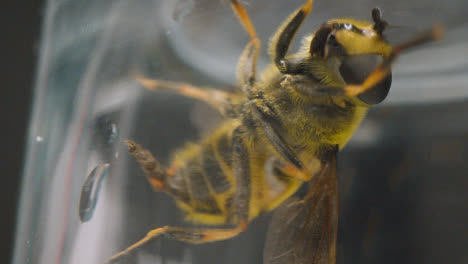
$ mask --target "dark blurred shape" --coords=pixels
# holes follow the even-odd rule
[[[342,162],[339,171],[341,183],[348,182],[352,177],[352,186],[343,186],[349,191],[342,194],[339,242],[341,243],[341,263],[463,263],[468,256],[464,248],[468,243],[468,223],[464,219],[468,219],[468,195],[465,189],[468,184],[466,173],[468,169],[468,125],[464,120],[468,114],[468,102],[461,101],[448,104],[414,105],[388,107],[374,110],[363,124],[363,128],[379,119],[381,133],[377,144],[362,146],[351,145],[345,149],[340,157]]]
[[[2,212],[2,219],[0,227],[0,247],[3,252],[0,256],[0,263],[10,263],[12,255],[16,217],[20,183],[24,161],[25,140],[31,106],[31,99],[35,68],[37,64],[37,45],[39,41],[39,36],[44,0],[28,0],[20,3],[13,1],[2,2],[0,21],[2,28],[1,48],[2,54],[0,77],[2,81],[2,93],[0,107],[1,133],[2,145],[0,153],[0,159],[2,166],[2,183],[0,187],[0,197]]]

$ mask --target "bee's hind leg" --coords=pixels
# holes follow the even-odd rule
[[[225,240],[235,236],[246,229],[247,223],[245,222],[232,229],[196,229],[167,226],[151,230],[144,238],[122,251],[116,254],[106,261],[106,264],[120,263],[124,259],[141,247],[147,243],[163,237],[184,242],[195,244]]]
[[[226,229],[213,229],[187,228],[167,226],[151,230],[144,238],[122,251],[111,257],[106,263],[118,263],[134,252],[139,248],[149,242],[164,237],[193,244],[197,244],[229,239],[246,230],[248,225],[250,194],[250,183],[251,185],[249,154],[245,146],[242,141],[239,130],[236,130],[233,134],[233,162],[235,170],[234,172],[236,180],[236,189],[233,202],[233,216],[237,224],[234,228]],[[127,140],[127,144],[137,149],[142,148],[137,144]],[[153,166],[151,168],[155,168],[159,166]]]
[[[125,143],[127,145],[129,154],[131,154],[135,159],[144,171],[149,182],[155,190],[160,191],[165,191],[167,186],[166,187],[166,182],[167,176],[173,175],[173,169],[163,169],[160,164],[150,151],[144,148],[140,145],[130,140],[126,140]]]

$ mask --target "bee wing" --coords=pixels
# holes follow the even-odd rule
[[[311,184],[308,193],[302,200],[296,197],[291,198],[284,203],[275,211],[268,231],[266,243],[264,251],[264,264],[336,264],[336,245],[338,214],[338,200],[336,166],[336,157],[333,157],[331,161],[316,177]]]

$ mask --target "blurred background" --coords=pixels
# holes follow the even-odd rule
[[[121,144],[122,139],[130,138],[151,149],[163,164],[167,164],[171,153],[187,141],[201,139],[221,118],[205,105],[175,95],[148,92],[134,82],[132,75],[138,73],[150,77],[229,89],[235,84],[235,63],[248,39],[232,13],[228,1],[196,0],[129,0],[111,1],[83,0],[79,1],[49,1],[43,9],[39,2],[31,4],[31,15],[26,16],[24,6],[7,14],[12,19],[3,23],[13,27],[10,40],[14,59],[9,59],[25,69],[8,64],[6,73],[19,83],[6,86],[20,88],[7,90],[18,94],[5,97],[2,114],[8,114],[7,130],[7,144],[17,144],[3,150],[5,164],[13,168],[7,180],[18,180],[23,157],[21,152],[26,120],[15,116],[34,108],[28,134],[24,181],[18,226],[14,263],[98,263],[142,237],[149,229],[167,225],[186,225],[172,199],[164,194],[153,192],[133,160],[129,158]],[[467,57],[459,54],[468,54],[467,5],[464,1],[356,1],[335,1],[316,1],[313,11],[300,31],[292,49],[297,48],[301,35],[308,33],[330,18],[347,16],[370,20],[370,9],[378,5],[383,11],[383,17],[395,26],[387,31],[390,42],[399,42],[441,20],[449,30],[444,40],[406,54],[395,64],[392,89],[386,103],[375,108],[340,156],[340,205],[339,263],[468,263],[468,256],[463,248],[468,242],[466,178],[468,152]],[[145,246],[131,261],[141,263],[261,263],[264,239],[268,226],[269,214],[252,222],[247,233],[225,242],[196,246],[166,240]],[[303,0],[275,1],[243,1],[264,44],[260,67],[269,63],[265,51],[269,37],[285,17],[301,4]],[[79,207],[83,183],[94,176],[91,187],[97,188],[97,195],[88,197],[88,207]],[[5,201],[11,201],[16,186],[3,184]],[[37,71],[34,102],[27,93],[32,84],[34,65]],[[81,223],[77,213],[82,209],[89,210],[85,223]],[[33,31],[17,29],[30,19]],[[43,28],[39,49],[38,29],[42,22]]]
[[[0,19],[2,27],[2,36],[0,42],[2,62],[0,74],[3,85],[0,109],[1,122],[2,126],[1,136],[3,140],[0,152],[0,161],[3,177],[0,186],[0,205],[2,209],[2,215],[0,223],[0,247],[3,252],[0,256],[0,263],[10,263],[13,246],[14,223],[16,214],[19,185],[24,159],[26,130],[28,126],[33,90],[40,36],[39,35],[44,7],[44,0],[27,0],[20,3],[13,1],[5,1],[2,5]]]

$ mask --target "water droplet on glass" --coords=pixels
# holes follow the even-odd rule
[[[94,212],[97,202],[102,182],[108,173],[109,166],[108,162],[104,164],[101,164],[95,167],[87,177],[82,187],[79,206],[79,217],[82,222],[86,222],[90,220]]]
[[[106,117],[100,117],[97,121],[95,128],[97,138],[103,143],[106,144],[111,144],[118,140],[120,135],[119,134],[119,129],[117,124],[112,118]]]
[[[111,143],[117,140],[119,136],[119,133],[117,125],[115,123],[111,123],[109,129],[109,133],[108,142]]]
[[[183,19],[186,16],[192,11],[195,5],[195,4],[194,0],[178,0],[176,4],[173,12],[172,17],[176,22],[180,23]]]

